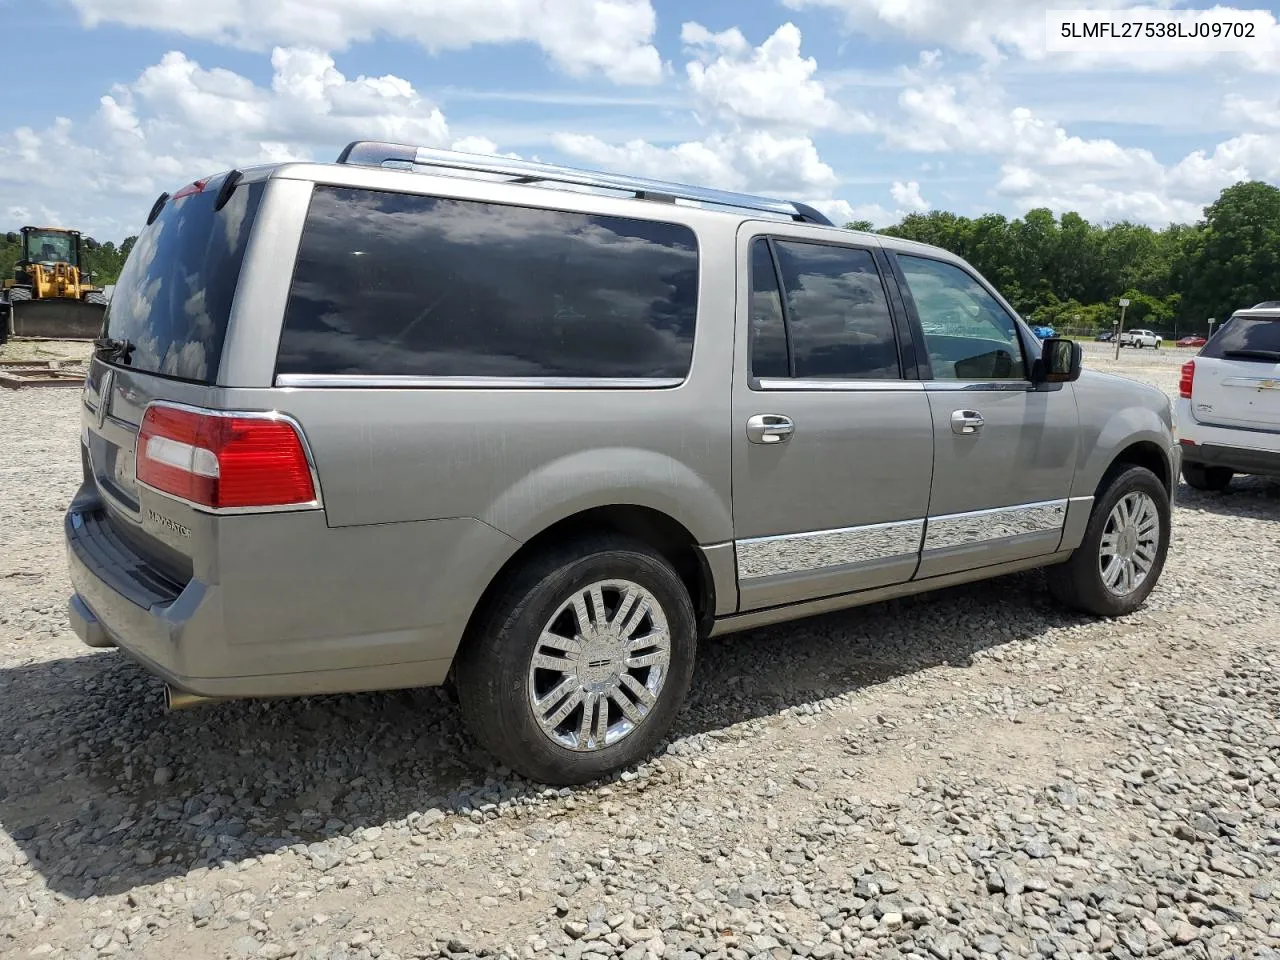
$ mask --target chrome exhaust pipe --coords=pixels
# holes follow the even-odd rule
[[[176,689],[164,684],[164,698],[166,710],[172,711],[181,710],[220,700],[221,698],[203,696]]]

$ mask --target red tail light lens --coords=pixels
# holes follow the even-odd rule
[[[147,408],[139,433],[136,456],[137,480],[157,490],[212,509],[302,507],[315,506],[317,499],[309,462],[298,431],[291,421],[273,417],[247,414],[215,414],[191,409],[156,405]]]
[[[1181,366],[1181,374],[1179,386],[1179,394],[1181,398],[1191,399],[1194,380],[1195,364],[1195,360],[1189,360]]]

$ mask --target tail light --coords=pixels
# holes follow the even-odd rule
[[[139,432],[136,456],[136,473],[139,483],[211,510],[236,509],[244,510],[317,507],[319,503],[311,468],[299,429],[291,420],[275,415],[212,412],[153,403],[146,411]]]
[[[1194,381],[1195,365],[1195,360],[1189,360],[1182,365],[1179,386],[1179,396],[1182,398],[1191,399]]]

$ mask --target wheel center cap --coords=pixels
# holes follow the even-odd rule
[[[1123,555],[1128,556],[1132,555],[1136,550],[1138,539],[1136,529],[1131,526],[1127,526],[1121,533],[1119,539],[1119,545],[1120,551]]]
[[[584,688],[598,693],[613,686],[618,681],[622,654],[620,638],[606,634],[588,641],[584,646],[578,669],[579,680]]]

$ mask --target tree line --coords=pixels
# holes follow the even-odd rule
[[[118,246],[111,241],[99,243],[90,238],[82,237],[82,269],[92,273],[92,282],[99,287],[115,283],[136,240],[136,236],[129,236]],[[21,255],[21,237],[10,240],[8,232],[0,233],[0,280],[13,278],[15,265]],[[12,233],[17,234],[16,228]]]
[[[1017,220],[990,213],[973,219],[942,211],[910,215],[879,233],[937,245],[964,258],[985,276],[1027,320],[1065,330],[1109,328],[1119,315],[1118,298],[1131,300],[1125,314],[1126,328],[1147,327],[1170,333],[1207,332],[1209,317],[1222,321],[1237,309],[1280,298],[1280,188],[1260,181],[1241,182],[1224,189],[1197,224],[1174,224],[1159,230],[1128,222],[1094,225],[1073,211],[1058,217],[1046,208],[1033,209]],[[849,229],[871,230],[869,221],[846,223]]]

